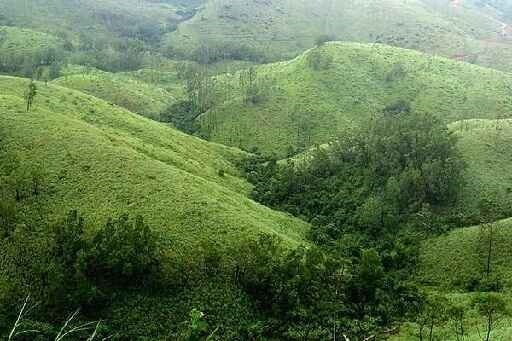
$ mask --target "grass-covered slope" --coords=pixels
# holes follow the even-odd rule
[[[77,90],[105,100],[147,117],[158,120],[160,115],[175,98],[170,92],[162,88],[129,76],[129,74],[117,74],[95,70],[91,72],[66,75],[54,81],[55,84]]]
[[[487,320],[485,316],[481,315],[473,304],[473,300],[479,296],[479,293],[451,293],[442,295],[451,306],[463,308],[464,312],[464,336],[462,339],[468,341],[481,341],[485,339],[485,333],[487,326]],[[433,329],[432,340],[453,341],[457,341],[461,340],[460,331],[456,329],[453,316],[436,322]],[[490,335],[490,340],[503,341],[512,339],[512,318],[506,317],[494,322],[494,327]],[[396,331],[396,334],[390,336],[389,341],[420,341],[418,324],[409,322],[404,324]],[[510,295],[504,293],[497,295],[505,301],[509,307],[512,302]],[[423,335],[423,340],[428,339],[430,332],[424,326]]]
[[[161,114],[175,101],[184,99],[186,95],[186,81],[180,77],[181,70],[185,68],[202,68],[197,63],[188,61],[177,61],[164,58],[156,58],[150,62],[144,64],[142,69],[123,72],[107,72],[91,67],[69,64],[61,70],[62,77],[54,80],[53,83],[83,92],[105,100],[147,117],[158,120]],[[208,65],[207,71],[209,75],[213,76],[225,73],[230,73],[249,67],[251,63],[232,61]]]
[[[26,198],[17,204],[24,219],[36,220],[45,216],[50,221],[61,217],[72,209],[77,209],[93,223],[104,223],[106,218],[126,212],[143,215],[145,220],[179,249],[184,246],[191,247],[204,240],[211,240],[223,245],[230,245],[243,238],[260,232],[275,233],[292,243],[300,243],[307,228],[305,223],[257,204],[246,197],[249,185],[239,177],[233,162],[244,156],[240,151],[200,140],[80,92],[54,85],[37,84],[39,89],[32,111],[27,114],[23,97],[28,81],[20,78],[0,77],[0,126],[2,149],[10,155],[10,159],[0,162],[8,168],[15,163],[17,167],[2,170],[11,174],[15,181],[22,184],[34,173],[39,174],[43,189],[39,195]],[[19,162],[13,163],[14,156]]]
[[[136,31],[137,28],[152,29],[156,28],[171,29],[183,18],[179,11],[183,7],[171,1],[127,0],[122,1],[112,0],[88,0],[84,1],[70,0],[46,0],[36,1],[2,0],[0,4],[0,24],[12,26],[28,27],[38,31],[47,32],[64,36],[72,35],[76,37],[80,34],[95,34],[94,39],[110,38]]]
[[[179,25],[178,30],[167,35],[167,43],[170,48],[181,53],[190,54],[204,46],[209,46],[210,50],[226,48],[236,56],[270,59],[289,58],[312,46],[319,36],[326,35],[339,40],[371,43],[380,42],[400,47],[416,49],[449,57],[462,54],[483,65],[491,65],[512,71],[512,61],[498,58],[509,54],[504,50],[512,50],[510,38],[501,34],[505,23],[497,11],[489,11],[480,4],[462,1],[460,6],[454,6],[454,1],[446,0],[418,0],[412,1],[390,0],[346,0],[342,1],[324,0],[315,1],[299,0],[295,1],[279,0],[270,1],[218,0],[209,0],[194,18]],[[501,41],[503,45],[488,44],[484,41]]]
[[[424,287],[446,297],[450,303],[463,308],[465,313],[464,320],[465,335],[464,340],[475,341],[482,340],[482,334],[486,329],[486,316],[479,314],[472,302],[475,297],[482,294],[478,291],[486,291],[478,284],[485,281],[488,255],[490,260],[490,285],[497,283],[503,291],[499,295],[506,301],[509,308],[511,303],[510,289],[512,285],[512,253],[510,247],[512,240],[512,219],[507,219],[486,225],[469,227],[456,229],[444,235],[424,241],[420,253],[417,278]],[[450,341],[460,340],[460,336],[456,335],[452,318],[442,321],[438,321],[434,329],[434,339]],[[512,336],[512,322],[510,315],[496,321],[491,334],[491,340],[510,340]],[[399,333],[391,338],[392,341],[419,340],[418,334],[419,328],[416,323],[407,323],[401,326]]]
[[[512,142],[512,121],[508,119],[496,119],[492,120],[469,120],[451,123],[449,128],[454,132],[458,139],[457,145],[467,165],[465,173],[466,186],[461,196],[464,203],[464,213],[469,216],[478,216],[478,203],[487,198],[494,198],[492,200],[507,217],[512,215],[512,176],[509,171],[512,164],[512,152],[509,147]]]
[[[419,271],[420,278],[427,284],[437,286],[449,290],[457,289],[464,290],[471,287],[475,281],[485,277],[487,254],[489,242],[489,231],[479,226],[455,229],[445,235],[425,241],[421,251]],[[512,238],[512,221],[508,219],[493,223],[493,244],[491,260],[491,271],[493,275],[501,279],[501,284],[508,288],[512,287],[512,252],[510,245]]]
[[[282,156],[292,147],[307,147],[313,144],[328,142],[346,129],[369,120],[372,114],[400,101],[410,102],[411,110],[436,114],[448,123],[462,119],[503,117],[512,111],[512,77],[507,74],[473,65],[430,56],[411,50],[395,48],[384,45],[371,45],[352,43],[330,43],[309,51],[293,60],[260,66],[257,70],[257,86],[261,94],[255,104],[246,102],[239,83],[240,75],[236,74],[228,80],[234,87],[227,96],[229,100],[200,117],[203,133],[214,141],[249,149],[256,146],[266,152],[276,152]]]

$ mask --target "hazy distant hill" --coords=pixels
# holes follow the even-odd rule
[[[509,17],[503,11],[510,7],[507,2],[496,2],[496,8],[484,5],[482,1],[420,0],[409,1],[391,0],[343,0],[317,0],[313,1],[299,0],[209,0],[194,18],[178,25],[178,30],[169,34],[167,40],[168,49],[188,56],[201,53],[206,47],[215,59],[227,54],[236,58],[249,58],[267,60],[289,58],[314,45],[315,41],[323,36],[337,40],[363,42],[379,42],[401,47],[410,48],[507,70],[512,70],[512,34],[509,30]]]

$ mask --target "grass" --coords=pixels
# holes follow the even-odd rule
[[[30,1],[26,0],[3,0],[0,4],[1,21],[11,26],[27,27],[39,31],[68,37],[76,40],[80,34],[88,35],[98,41],[105,39],[112,41],[114,37],[118,37],[121,26],[125,28],[129,28],[138,25],[158,25],[164,27],[176,25],[183,17],[176,12],[183,7],[171,3],[133,0],[120,1],[114,0],[93,0],[74,2],[63,0]]]
[[[456,305],[464,307],[465,311],[465,333],[464,340],[471,341],[480,341],[484,339],[486,328],[485,317],[480,315],[471,305],[471,301],[476,294],[472,293],[466,294],[455,293],[445,295],[449,302]],[[452,341],[461,340],[456,335],[454,326],[452,321],[444,320],[434,328],[433,336],[433,340],[438,341]],[[512,339],[512,318],[504,318],[497,322],[495,327],[491,335],[491,340],[501,341]],[[390,337],[388,341],[414,341],[419,340],[418,326],[414,323],[409,322],[402,325],[398,334]],[[512,303],[512,299],[508,294],[501,294],[510,307]],[[423,334],[424,339],[428,339],[428,327]]]
[[[485,249],[482,245],[485,235],[479,226],[456,229],[442,236],[425,241],[420,255],[419,278],[427,285],[441,288],[445,291],[464,290],[471,280],[483,277],[485,268]],[[492,273],[500,278],[506,289],[512,289],[512,269],[510,265],[512,261],[512,253],[509,246],[512,239],[512,220],[506,219],[495,223],[495,245],[491,265]]]
[[[227,93],[225,101],[201,117],[202,132],[213,141],[246,149],[256,147],[265,152],[274,152],[283,157],[290,148],[311,146],[328,142],[347,129],[363,123],[374,113],[399,100],[409,101],[413,111],[434,113],[448,123],[464,119],[505,117],[512,112],[512,102],[509,95],[512,84],[511,75],[465,63],[461,63],[438,57],[432,57],[415,51],[395,48],[384,45],[372,45],[352,43],[330,43],[309,51],[290,61],[260,66],[257,71],[264,94],[264,99],[255,104],[244,103],[239,84],[239,74],[221,79],[230,84]],[[318,68],[313,63],[320,63]]]
[[[467,165],[465,176],[466,186],[461,196],[464,204],[461,208],[467,216],[476,215],[478,211],[478,202],[485,197],[493,198],[493,202],[500,206],[503,212],[510,216],[512,211],[512,200],[510,196],[512,189],[512,177],[509,171],[512,160],[512,153],[507,146],[512,142],[512,123],[511,119],[486,120],[477,119],[455,122],[450,124],[450,128],[458,138],[458,148]]]
[[[34,52],[51,48],[57,48],[62,43],[59,38],[51,35],[31,30],[14,27],[0,26],[0,49],[3,53],[12,55],[13,54],[21,56],[34,53]]]
[[[20,165],[14,172],[16,177],[22,177],[26,169],[35,169],[43,175],[43,195],[27,199],[18,205],[24,219],[37,220],[39,216],[52,221],[63,216],[68,210],[77,209],[93,223],[104,223],[107,218],[126,212],[143,215],[147,222],[161,233],[163,239],[177,251],[193,250],[194,246],[207,239],[228,247],[251,235],[261,233],[275,233],[291,244],[302,243],[308,225],[299,220],[257,204],[246,197],[250,187],[239,175],[233,163],[244,156],[243,152],[188,136],[162,124],[146,119],[121,108],[80,92],[51,84],[47,86],[37,82],[39,90],[31,113],[25,113],[23,94],[29,82],[22,78],[0,77],[0,127],[4,149],[16,155]],[[225,170],[225,176],[219,176],[219,170]]]
[[[160,119],[160,115],[172,103],[186,98],[184,81],[178,77],[179,68],[195,64],[194,62],[182,61],[176,61],[164,58],[157,58],[145,62],[141,70],[114,73],[101,71],[95,68],[69,64],[65,66],[62,71],[63,76],[53,81],[53,83],[80,91],[105,100],[125,108],[131,111],[156,120]],[[208,66],[208,73],[213,76],[220,74],[235,72],[253,64],[236,61],[224,61]]]
[[[467,292],[466,286],[474,280],[485,277],[486,257],[486,240],[480,226],[456,229],[444,235],[424,241],[420,253],[419,265],[417,278],[424,287],[445,296],[451,303],[464,307],[466,315],[465,320],[465,336],[464,340],[473,341],[481,340],[485,332],[485,318],[479,314],[471,304],[472,298],[479,294],[478,292]],[[495,223],[494,245],[491,260],[491,273],[493,277],[499,278],[503,288],[502,296],[510,307],[512,307],[512,298],[510,290],[512,289],[512,269],[510,265],[512,261],[512,253],[510,249],[510,242],[512,238],[512,219],[506,219]],[[512,338],[512,318],[508,317],[500,320],[491,335],[491,340],[508,340]],[[440,340],[447,341],[458,340],[454,331],[454,327],[451,321],[446,319],[434,329],[434,340]],[[398,334],[391,337],[390,341],[418,340],[418,328],[415,323],[407,322],[402,325]]]
[[[175,93],[138,79],[135,77],[131,77],[129,73],[118,74],[94,70],[90,72],[85,72],[66,75],[52,82],[55,84],[77,90],[105,100],[125,108],[131,111],[156,120],[160,119],[160,115],[175,99],[175,95],[180,96],[183,91],[177,83],[174,89],[169,88],[170,91],[174,90]],[[143,69],[136,74],[143,75],[148,74]]]
[[[184,54],[191,54],[203,45],[213,49],[228,45],[233,50],[244,46],[271,60],[292,58],[314,45],[315,39],[322,35],[327,35],[339,40],[367,43],[380,42],[399,47],[415,49],[448,57],[464,53],[481,65],[492,66],[508,71],[512,70],[512,60],[504,58],[511,55],[512,47],[510,39],[501,39],[502,23],[497,11],[489,11],[484,7],[464,1],[464,5],[454,9],[449,1],[432,0],[420,1],[408,1],[392,0],[376,1],[366,0],[362,1],[350,0],[342,1],[322,0],[313,2],[304,0],[292,1],[258,1],[250,2],[239,0],[209,0],[195,17],[178,25],[178,30],[167,35],[166,43]],[[489,45],[486,41],[493,41]]]

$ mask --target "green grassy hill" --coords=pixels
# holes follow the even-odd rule
[[[511,55],[512,47],[510,37],[501,35],[505,19],[496,11],[490,11],[478,4],[465,1],[459,6],[455,6],[451,0],[423,0],[407,1],[395,0],[373,1],[369,0],[359,1],[354,0],[338,1],[329,0],[309,1],[302,0],[294,1],[279,0],[273,1],[209,0],[194,18],[179,25],[177,31],[168,34],[166,41],[171,50],[186,55],[197,54],[203,45],[208,47],[211,53],[217,49],[227,51],[236,57],[272,60],[290,58],[313,46],[316,39],[321,36],[330,36],[336,40],[370,43],[379,42],[401,47],[414,49],[450,57],[460,55],[479,64],[512,71],[512,62],[505,57]]]
[[[162,233],[164,239],[182,250],[205,240],[213,240],[222,245],[231,245],[236,241],[261,232],[275,233],[291,243],[300,243],[307,228],[305,223],[257,204],[248,198],[249,185],[240,177],[233,163],[245,155],[240,151],[200,140],[186,135],[164,125],[141,117],[121,108],[80,92],[55,85],[38,83],[39,92],[31,113],[25,112],[23,94],[29,82],[21,78],[0,77],[0,131],[5,152],[18,162],[0,162],[18,183],[24,183],[34,172],[39,174],[44,188],[41,195],[27,198],[18,204],[24,219],[35,220],[45,216],[51,221],[61,217],[72,209],[77,209],[95,223],[104,223],[106,218],[126,212],[143,215],[148,223]]]
[[[454,290],[461,290],[471,286],[472,281],[482,277],[485,270],[486,262],[487,241],[486,232],[482,232],[481,226],[476,226],[453,230],[445,235],[425,241],[422,250],[420,258],[419,276],[426,284],[442,288],[447,291]],[[494,244],[491,267],[492,273],[501,278],[502,284],[508,289],[512,287],[512,269],[510,265],[512,260],[512,253],[509,246],[512,239],[512,221],[508,219],[494,223]]]
[[[489,232],[478,226],[456,229],[444,235],[424,241],[420,254],[418,277],[425,287],[447,298],[450,303],[465,308],[465,340],[473,341],[482,340],[482,334],[486,327],[486,318],[479,314],[471,303],[472,299],[479,294],[477,288],[471,288],[477,281],[485,276],[487,249],[488,251]],[[512,253],[510,249],[510,243],[512,239],[512,219],[507,219],[493,223],[493,246],[491,255],[491,277],[498,278],[504,290],[501,295],[510,307],[511,302],[510,289],[512,285],[512,269],[510,265],[512,261]],[[434,336],[436,340],[456,341],[461,338],[456,336],[452,320],[439,321],[434,329]],[[406,323],[401,326],[398,334],[391,337],[391,341],[419,340],[418,333],[418,325],[414,323]],[[497,323],[491,336],[493,340],[509,340],[512,336],[511,318],[507,317]]]
[[[201,0],[189,2],[177,0],[129,0],[125,1],[109,0],[45,0],[37,1],[1,0],[0,5],[0,25],[28,29],[58,37],[63,43],[62,48],[57,49],[59,64],[66,63],[94,66],[107,71],[123,71],[140,69],[143,64],[159,55],[160,41],[164,34],[174,31],[178,23],[193,16]],[[11,72],[7,69],[7,74],[16,76],[31,77],[32,73]],[[39,65],[40,60],[34,59],[34,64]]]
[[[478,213],[478,202],[485,198],[493,198],[500,211],[504,213],[507,217],[512,215],[512,200],[510,195],[512,191],[512,177],[509,171],[512,160],[512,153],[508,147],[512,141],[512,121],[508,119],[493,120],[467,120],[450,124],[450,128],[458,138],[458,147],[467,165],[465,174],[467,183],[462,194],[464,215],[477,217]]]
[[[169,104],[175,101],[175,95],[180,96],[182,92],[176,83],[175,93],[171,93],[164,89],[154,85],[137,79],[127,74],[117,74],[95,70],[90,72],[66,75],[52,82],[56,84],[65,87],[74,89],[108,101],[125,108],[131,111],[156,120],[160,119],[160,114],[166,109]]]
[[[462,307],[465,313],[464,318],[464,340],[469,341],[482,341],[485,334],[486,326],[486,319],[472,305],[472,300],[479,294],[475,293],[452,293],[441,295],[451,304],[457,307]],[[453,320],[448,319],[436,323],[436,325],[433,329],[433,340],[452,341],[456,341],[461,340],[461,336],[456,334]],[[388,341],[419,341],[419,328],[417,324],[408,322],[403,324],[397,331],[396,335],[391,335]],[[512,318],[506,317],[497,322],[491,334],[491,340],[503,341],[512,339]],[[502,297],[509,306],[512,302],[510,296],[506,294],[501,294],[498,296]],[[423,340],[428,339],[429,331],[425,328],[423,332]]]
[[[433,57],[414,51],[395,48],[383,45],[370,45],[351,43],[330,43],[308,51],[294,60],[261,66],[256,69],[257,78],[254,82],[257,94],[256,100],[247,104],[247,86],[240,86],[240,74],[222,79],[231,86],[221,86],[219,92],[227,93],[225,102],[200,117],[201,131],[213,141],[249,149],[256,147],[265,152],[275,152],[282,156],[289,150],[297,147],[306,148],[314,144],[328,142],[347,129],[368,120],[372,114],[402,101],[410,102],[411,110],[436,114],[448,123],[463,119],[506,117],[512,110],[512,77],[497,71],[437,57]]]
[[[94,34],[96,39],[116,37],[140,26],[148,25],[155,27],[161,26],[165,29],[174,27],[182,18],[179,11],[185,9],[174,1],[149,1],[129,0],[125,1],[107,0],[89,0],[85,1],[65,0],[26,1],[12,0],[1,0],[0,5],[0,23],[11,26],[28,27],[40,31],[66,36],[70,34],[76,35],[83,33]]]
[[[185,67],[200,67],[197,63],[185,61],[175,61],[164,58],[156,58],[141,69],[132,71],[112,73],[99,70],[93,67],[88,67],[77,65],[68,65],[61,70],[62,76],[52,83],[77,90],[105,100],[125,108],[131,111],[156,120],[160,120],[160,114],[166,110],[171,103],[185,98],[185,82],[179,76],[179,69]],[[220,74],[234,72],[249,67],[251,63],[231,61],[227,62],[208,65],[208,73],[213,76]]]

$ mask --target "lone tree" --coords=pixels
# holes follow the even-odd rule
[[[32,106],[34,99],[37,94],[37,88],[34,82],[31,80],[25,93],[26,105],[27,105],[26,110],[28,112],[29,112]]]
[[[496,256],[496,244],[499,243],[500,237],[500,227],[497,222],[503,209],[499,204],[492,201],[493,200],[485,196],[479,204],[481,222],[478,239],[478,250],[482,264],[482,276],[481,289],[486,289],[483,291],[499,291],[500,286],[500,282],[499,274],[495,273],[493,266]]]
[[[486,320],[486,333],[483,339],[485,341],[491,341],[491,334],[493,330],[500,321],[505,317],[510,315],[509,310],[505,301],[499,294],[493,293],[487,293],[481,295],[477,297],[473,300],[473,305],[476,307],[480,314],[484,316]]]

